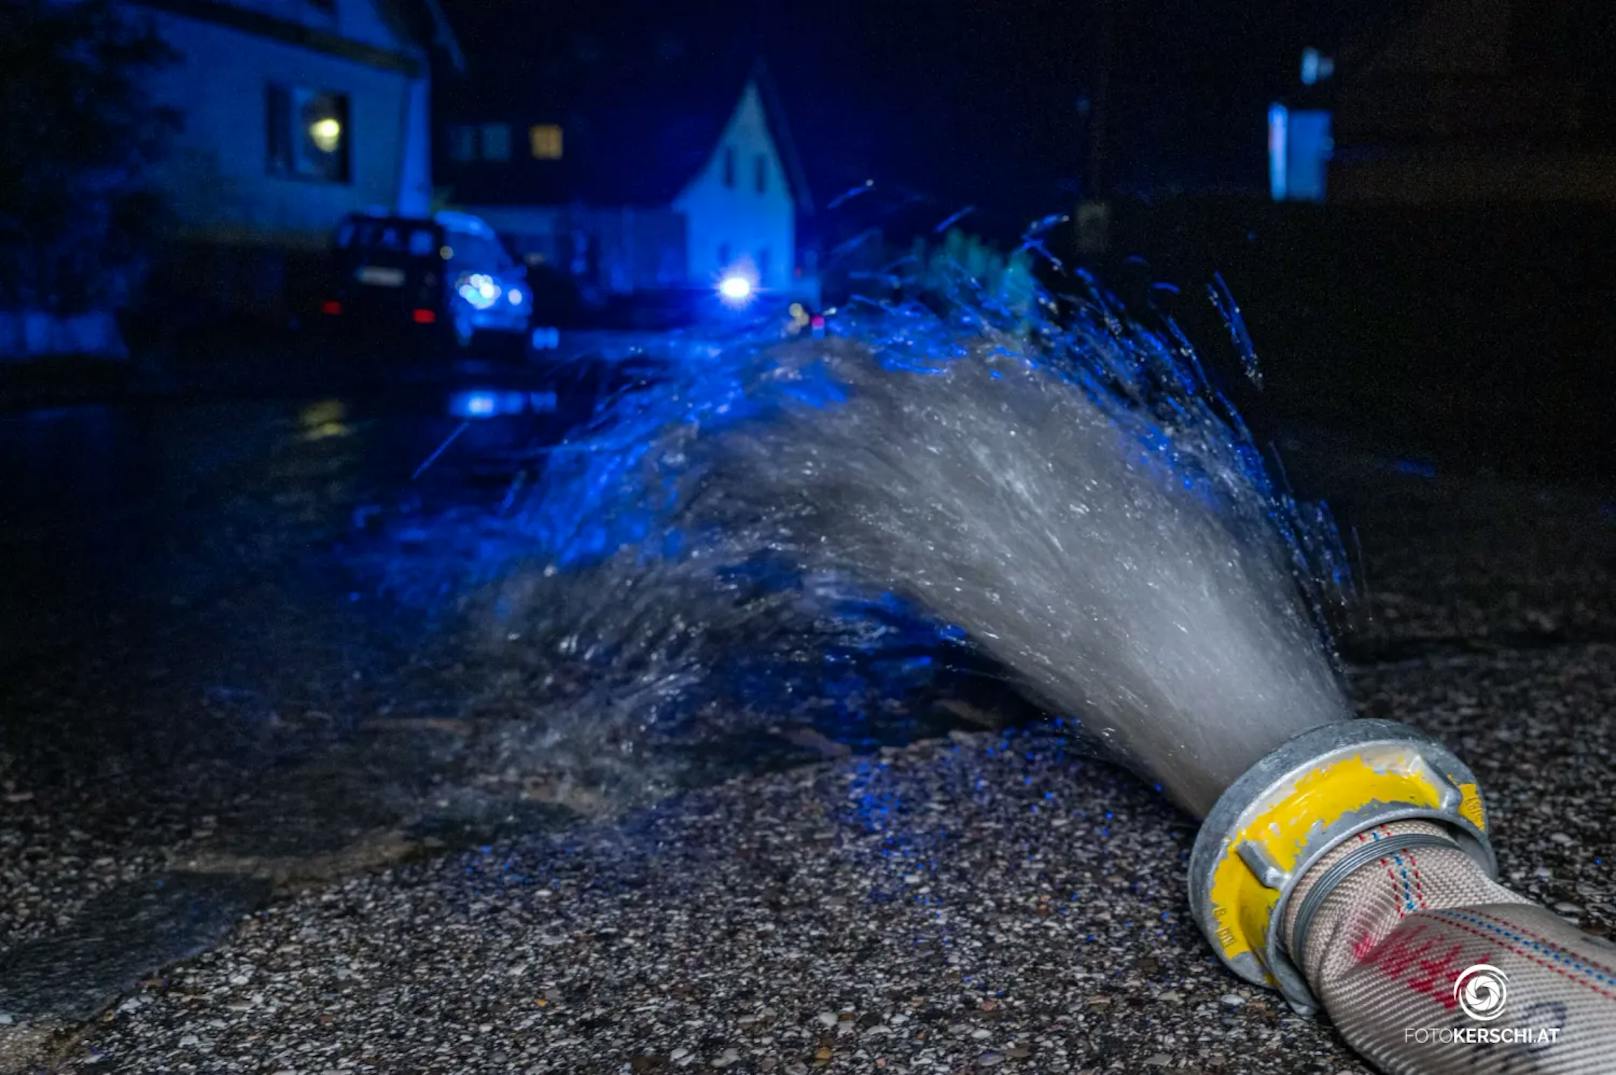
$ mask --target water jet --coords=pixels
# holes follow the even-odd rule
[[[543,517],[588,517],[619,528],[592,548],[616,569],[601,577],[600,601],[634,590],[633,630],[600,643],[656,659],[638,664],[673,683],[699,676],[701,623],[722,621],[732,633],[779,631],[777,616],[828,617],[827,593],[894,592],[963,635],[1052,711],[1072,715],[1084,735],[1153,782],[1201,823],[1188,875],[1191,910],[1220,960],[1245,981],[1276,988],[1298,1012],[1326,1011],[1350,1043],[1387,1071],[1589,1071],[1616,1047],[1616,950],[1497,885],[1486,801],[1472,771],[1445,746],[1406,724],[1353,718],[1326,631],[1326,610],[1348,584],[1328,513],[1299,503],[1274,482],[1234,409],[1206,376],[1194,348],[1169,320],[1147,328],[1099,291],[1081,301],[1038,297],[1015,307],[978,293],[943,304],[886,302],[868,316],[844,317],[825,341],[748,341],[695,353],[664,382],[621,399],[545,482]],[[768,563],[773,597],[739,599],[733,571]],[[657,589],[681,594],[678,623],[650,624],[642,598]],[[1486,1006],[1505,980],[1512,1002],[1502,1015]],[[539,528],[560,558],[567,543]]]

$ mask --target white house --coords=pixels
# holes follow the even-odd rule
[[[761,62],[724,70],[717,63],[658,72],[643,67],[602,77],[602,85],[580,88],[564,101],[540,99],[513,107],[489,93],[449,94],[435,165],[457,204],[489,221],[521,257],[570,275],[596,300],[652,291],[705,290],[727,275],[742,274],[763,291],[811,298],[817,288],[815,265],[799,239],[799,222],[811,212],[811,200],[777,96]]]
[[[150,88],[156,101],[177,110],[181,122],[158,182],[188,236],[207,240],[296,246],[322,243],[342,214],[374,206],[424,213],[431,195],[429,48],[434,44],[459,54],[434,1],[418,5],[390,0],[121,0],[130,19],[146,21],[179,58],[153,78]]]
[[[732,271],[752,275],[763,288],[784,289],[791,287],[795,266],[796,204],[786,170],[771,132],[756,80],[749,80],[705,163],[673,200],[671,207],[685,217],[685,272],[691,281],[711,280]]]

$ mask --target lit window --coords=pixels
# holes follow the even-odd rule
[[[736,156],[734,148],[727,145],[724,150],[723,165],[723,180],[725,187],[734,188],[736,184]]]
[[[754,162],[754,181],[756,192],[761,194],[767,190],[767,160],[765,154],[756,154]]]
[[[266,89],[266,170],[270,174],[345,183],[349,178],[349,111],[347,95],[301,87],[270,84]]]
[[[510,157],[510,128],[508,124],[500,123],[488,123],[481,126],[481,158],[487,161],[508,161]]]
[[[562,160],[564,147],[562,126],[554,124],[538,124],[529,127],[530,154],[536,160]]]

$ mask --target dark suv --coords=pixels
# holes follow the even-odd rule
[[[441,212],[427,218],[352,213],[342,220],[334,236],[335,272],[330,294],[321,299],[318,312],[328,321],[339,321],[365,333],[403,332],[425,340],[442,339],[464,350],[481,341],[524,354],[529,342],[532,300],[524,269],[511,258],[492,229],[479,217],[457,212]]]

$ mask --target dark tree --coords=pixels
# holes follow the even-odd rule
[[[118,304],[162,218],[160,202],[149,186],[149,170],[177,119],[171,111],[153,106],[144,81],[174,56],[158,39],[127,22],[106,0],[61,3],[50,0],[7,0],[0,4],[0,182],[0,308],[29,308],[63,313]]]

